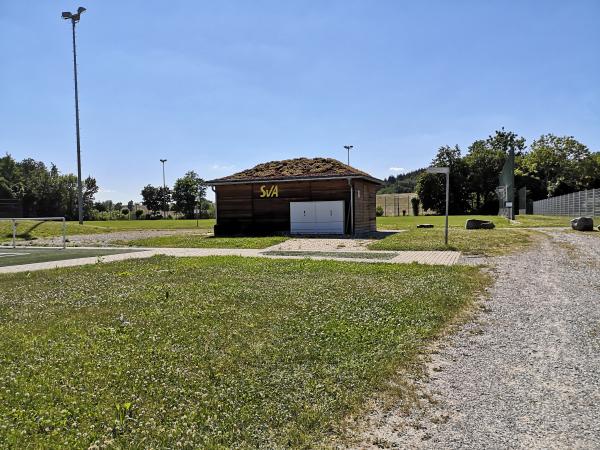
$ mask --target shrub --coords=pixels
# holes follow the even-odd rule
[[[127,208],[123,208],[121,211],[121,214],[125,216],[125,215],[129,214],[129,210]]]
[[[419,214],[419,209],[420,201],[418,197],[414,197],[412,198],[411,199],[411,206],[413,211],[413,215],[416,216],[420,215]]]
[[[379,216],[383,216],[384,212],[383,208],[381,206],[377,206],[376,211],[376,216],[381,217]]]
[[[135,214],[136,219],[140,219],[144,213],[144,211],[142,210],[137,210],[136,209]]]

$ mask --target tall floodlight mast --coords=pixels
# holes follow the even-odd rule
[[[76,42],[76,37],[75,26],[79,21],[82,13],[86,11],[84,7],[79,7],[76,13],[66,12],[62,12],[62,18],[66,20],[71,20],[72,28],[73,63],[74,73],[75,106],[76,120],[76,135],[77,157],[77,168],[78,176],[77,180],[78,196],[78,214],[79,224],[83,224],[83,197],[82,178],[81,161],[80,138],[79,111],[78,86],[77,65]]]
[[[347,164],[350,165],[350,161],[349,157],[350,153],[350,150],[353,149],[353,145],[345,145],[344,147],[347,151]]]

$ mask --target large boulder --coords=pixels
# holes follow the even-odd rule
[[[469,230],[478,229],[491,229],[495,228],[495,226],[493,222],[484,220],[474,219],[468,219],[466,222],[465,228]]]
[[[593,222],[593,218],[587,217],[578,217],[580,218],[575,218],[571,220],[571,226],[573,230],[582,231],[593,231],[594,224]]]

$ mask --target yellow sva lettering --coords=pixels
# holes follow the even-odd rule
[[[266,187],[266,185],[262,185],[261,187],[260,185],[260,198],[265,198],[278,197],[278,187],[277,185],[273,185],[269,188]]]

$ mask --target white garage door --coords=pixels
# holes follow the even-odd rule
[[[321,201],[319,202],[290,202],[290,216],[291,228],[290,232],[293,234],[344,234],[344,201]]]

